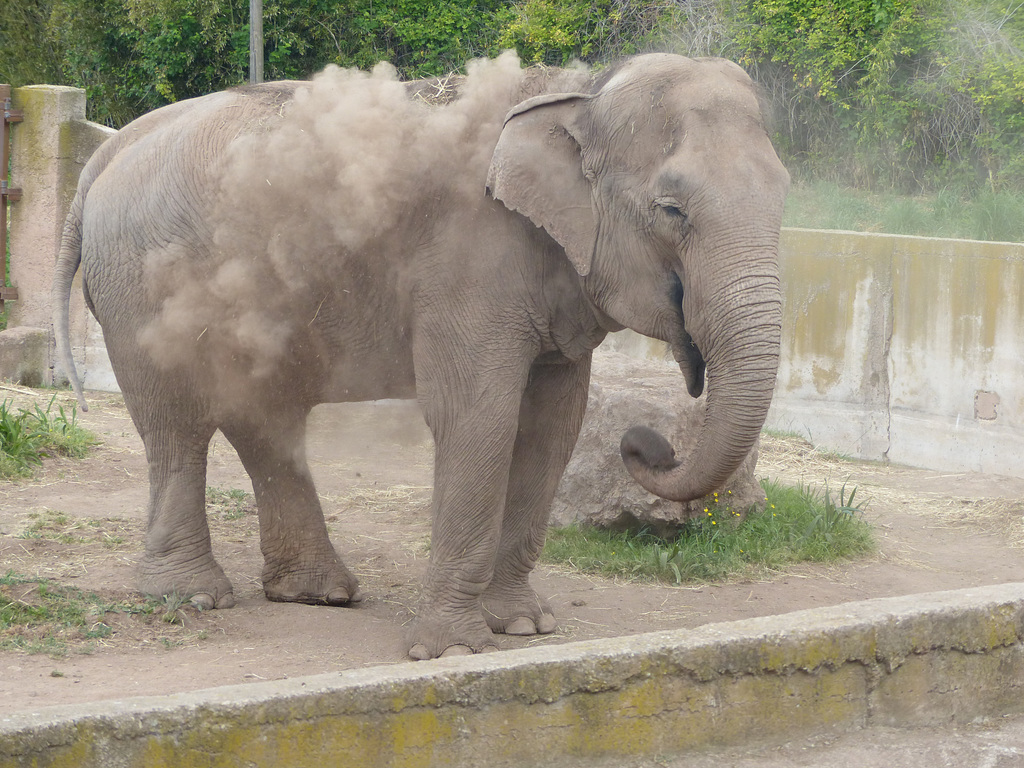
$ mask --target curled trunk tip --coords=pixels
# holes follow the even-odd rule
[[[620,452],[626,468],[635,477],[634,469],[650,471],[668,471],[680,465],[675,459],[674,447],[659,433],[647,427],[636,426],[629,429],[623,436],[620,443]]]

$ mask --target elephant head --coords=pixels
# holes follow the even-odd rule
[[[701,395],[707,375],[707,411],[696,444],[680,464],[665,438],[646,428],[631,428],[622,439],[622,458],[633,477],[648,490],[668,500],[690,500],[714,490],[739,466],[759,435],[771,401],[779,359],[781,308],[778,248],[782,211],[789,179],[766,134],[753,84],[739,67],[723,60],[693,60],[662,54],[637,57],[599,77],[587,92],[544,95],[525,101],[510,111],[493,156],[488,178],[489,193],[545,230],[565,249],[601,322],[610,331],[624,326],[670,344],[692,397]]]

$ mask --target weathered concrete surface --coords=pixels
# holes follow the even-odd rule
[[[0,379],[11,381],[24,386],[39,387],[47,381],[48,367],[49,332],[45,329],[23,326],[0,331]]]
[[[1024,583],[869,601],[702,628],[364,670],[172,696],[53,709],[0,719],[0,767],[131,766],[500,766],[574,763],[586,758],[666,756],[701,747],[780,741],[813,733],[836,733],[867,726],[918,726],[969,722],[981,717],[1024,712]]]
[[[675,448],[681,461],[694,446],[705,415],[705,398],[693,399],[688,393],[678,365],[669,361],[634,357],[602,348],[595,352],[588,405],[579,439],[552,505],[551,523],[562,526],[579,522],[606,529],[620,530],[646,527],[658,533],[675,534],[684,522],[712,510],[724,519],[738,519],[765,500],[764,493],[754,473],[758,452],[756,444],[738,470],[724,482],[719,491],[701,499],[683,503],[660,499],[639,486],[626,471],[617,449],[620,436],[630,427],[640,425],[658,430]]]
[[[112,134],[113,130],[85,120],[85,91],[77,88],[39,85],[15,88],[11,94],[14,106],[24,111],[24,120],[13,125],[11,184],[22,188],[24,197],[11,205],[10,233],[11,245],[10,275],[12,284],[18,288],[19,300],[10,302],[9,328],[30,327],[51,329],[50,290],[64,222],[76,189],[80,172],[97,147]],[[73,287],[70,312],[72,345],[87,387],[108,389],[114,384],[98,324],[85,307],[79,276]],[[44,383],[52,383],[52,361],[48,350]],[[60,384],[62,371],[57,373],[56,382]]]
[[[891,235],[784,229],[780,246],[784,296],[783,344],[777,388],[768,422],[774,428],[799,432],[815,444],[863,458],[885,460],[938,469],[1024,476],[1024,262],[1024,245]]]

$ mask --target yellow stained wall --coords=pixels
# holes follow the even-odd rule
[[[825,231],[784,230],[780,252],[785,300],[782,359],[770,426],[806,434],[816,443],[856,455],[944,469],[975,470],[1024,475],[1024,245]]]

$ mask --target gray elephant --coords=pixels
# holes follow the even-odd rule
[[[246,87],[172,105],[138,119],[105,143],[84,169],[66,226],[52,294],[59,356],[81,398],[68,341],[68,305],[73,277],[81,266],[87,304],[101,325],[114,372],[146,449],[151,494],[140,588],[151,595],[186,594],[206,609],[233,604],[232,587],[213,555],[203,506],[208,443],[217,428],[231,441],[252,480],[259,511],[265,595],[271,600],[343,605],[360,601],[358,585],[331,545],[304,453],[305,418],[316,403],[416,396],[436,442],[430,562],[408,648],[417,660],[495,648],[495,634],[552,633],[556,618],[528,581],[542,548],[550,503],[575,443],[586,405],[592,351],[608,333],[625,327],[670,343],[693,397],[708,383],[707,419],[682,463],[660,435],[639,427],[622,437],[622,455],[635,479],[661,497],[680,500],[704,496],[731,475],[756,440],[770,404],[778,363],[781,311],[777,248],[788,177],[765,132],[753,84],[738,66],[720,59],[694,60],[666,54],[638,56],[597,74],[581,69],[525,69],[509,53],[496,60],[475,62],[463,79],[402,84],[383,66],[369,74],[331,68],[309,82]]]

